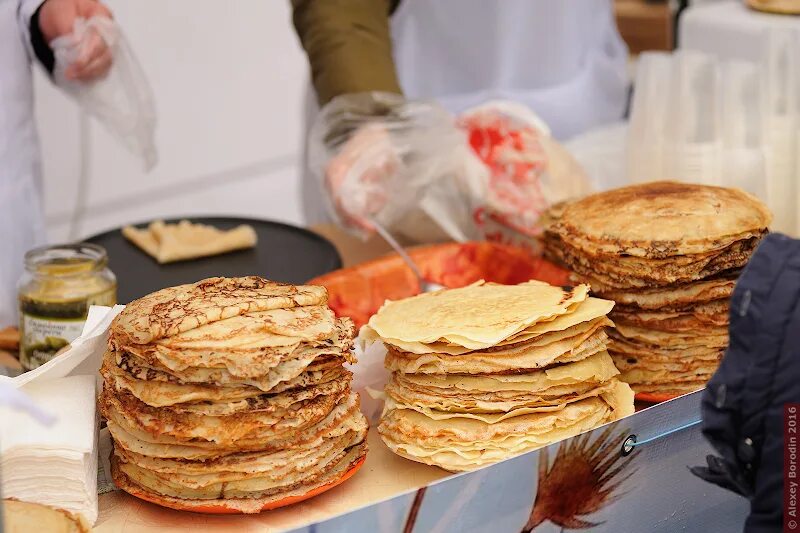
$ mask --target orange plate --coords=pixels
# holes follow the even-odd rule
[[[363,464],[366,457],[363,457],[341,476],[340,478],[329,483],[313,489],[307,493],[297,496],[292,496],[281,500],[265,503],[260,511],[265,511],[291,505],[311,498],[329,490],[337,486],[352,477],[360,468]],[[243,514],[240,510],[228,507],[222,504],[203,506],[184,506],[177,502],[161,500],[155,495],[137,491],[131,491],[130,494],[143,500],[165,507],[177,510],[208,514]]]
[[[682,396],[679,394],[657,393],[635,393],[635,400],[644,402],[653,403],[658,403],[670,400]]]
[[[504,284],[515,284],[534,279],[557,285],[569,285],[569,272],[558,266],[521,248],[492,242],[470,242],[432,245],[413,248],[409,252],[425,278],[450,288],[463,287],[481,279]],[[365,324],[386,299],[394,300],[413,296],[420,291],[414,275],[397,254],[391,254],[386,256],[345,269],[341,269],[313,279],[308,283],[326,286],[329,292],[329,305],[338,316],[347,316],[353,319],[357,327]]]

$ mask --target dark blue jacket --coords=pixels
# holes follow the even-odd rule
[[[751,511],[744,528],[746,533],[780,532],[783,524],[784,458],[784,407],[790,403],[800,403],[800,241],[778,234],[770,234],[762,241],[738,281],[732,297],[730,313],[730,345],[717,371],[709,382],[702,398],[703,433],[722,457],[708,457],[708,467],[692,469],[695,473],[707,480],[739,493],[751,500]]]

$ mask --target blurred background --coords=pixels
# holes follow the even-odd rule
[[[136,2],[107,1],[126,34],[155,92],[158,115],[157,140],[160,162],[150,173],[144,172],[138,162],[93,121],[81,115],[76,105],[48,82],[37,67],[36,108],[42,147],[45,203],[49,241],[56,242],[77,239],[126,223],[184,215],[209,214],[252,216],[303,224],[299,195],[303,142],[303,112],[308,93],[308,64],[292,26],[290,1],[239,0],[226,3],[209,0],[140,0]],[[668,1],[616,0],[617,24],[631,51],[631,80],[635,79],[636,55],[647,50],[672,50],[686,24],[697,29],[685,39],[713,54],[716,34],[710,32],[706,43],[697,43],[715,21],[715,6],[727,5],[750,18],[772,17],[789,26],[798,26],[798,17],[780,17],[749,11],[740,0]],[[755,56],[757,52],[733,35],[722,51],[727,56]],[[746,24],[728,17],[742,31]]]
[[[139,162],[94,121],[83,117],[75,104],[49,82],[40,68],[36,68],[36,110],[42,148],[45,206],[49,241],[56,242],[75,239],[126,223],[176,215],[207,214],[243,215],[300,223],[299,176],[302,142],[302,110],[307,88],[307,62],[292,27],[289,1],[240,0],[225,3],[214,0],[142,0],[135,2],[111,0],[107,3],[120,23],[154,90],[158,115],[156,138],[159,151],[159,164],[147,174]]]
[[[290,1],[239,0],[223,3],[216,0],[139,0],[135,3],[111,0],[107,2],[122,26],[152,86],[158,111],[157,141],[160,161],[150,173],[143,172],[140,163],[93,121],[82,117],[76,105],[45,79],[42,69],[36,68],[36,109],[42,147],[45,203],[49,241],[56,242],[76,239],[127,223],[181,215],[210,214],[252,216],[302,224],[299,194],[303,138],[303,111],[308,92],[308,65],[291,23]],[[619,26],[633,51],[671,47],[673,6],[665,2],[648,3],[643,0],[618,0]]]

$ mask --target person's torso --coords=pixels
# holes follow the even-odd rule
[[[611,0],[436,0],[403,0],[393,17],[391,25],[395,62],[403,91],[409,98],[433,98],[457,113],[491,99],[511,99],[528,105],[550,125],[556,137],[566,138],[596,126],[621,118],[626,104],[628,82],[626,74],[627,49],[620,37],[614,20]]]
[[[33,112],[33,87],[31,67],[25,48],[17,17],[18,2],[14,0],[0,0],[0,328],[16,320],[16,283],[22,272],[24,252],[43,241],[44,229],[37,183],[39,178],[39,152]]]
[[[0,163],[0,176],[3,180],[27,178],[37,170],[32,166],[37,150],[37,144],[33,113],[33,85],[31,67],[25,48],[17,19],[18,2],[14,0],[0,0]]]

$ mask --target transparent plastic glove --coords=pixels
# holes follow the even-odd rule
[[[94,117],[132,153],[141,159],[146,170],[150,169],[158,162],[154,138],[156,115],[153,94],[148,82],[128,43],[117,24],[109,18],[96,16],[89,19],[76,18],[72,33],[58,37],[49,43],[55,54],[54,80],[56,84],[74,99],[83,110]]]
[[[339,223],[362,237],[368,236],[372,231],[369,219],[375,220],[390,230],[417,210],[430,187],[451,175],[454,163],[461,160],[455,154],[465,144],[464,135],[455,126],[453,116],[435,103],[405,100],[402,96],[385,93],[360,93],[337,97],[323,108],[312,127],[309,138],[309,168],[325,193],[331,213]]]
[[[88,19],[93,17],[112,18],[110,10],[101,2],[94,0],[48,0],[40,6],[38,21],[42,34],[48,43],[59,37],[71,34],[74,28],[75,20],[79,18]],[[97,32],[92,32],[82,44],[79,57],[69,66],[65,73],[67,79],[73,80],[90,81],[106,74],[111,65],[112,59],[111,51],[102,38]]]
[[[483,173],[466,174],[464,179],[486,181],[487,192],[485,197],[475,200],[482,204],[481,210],[505,224],[530,235],[539,232],[539,218],[550,205],[586,194],[591,191],[587,175],[568,151],[551,137],[549,127],[531,110],[520,103],[504,101],[492,101],[467,111],[459,116],[459,126],[467,133],[470,145],[476,156],[483,162],[485,169]]]
[[[383,209],[387,201],[388,182],[401,164],[397,151],[392,144],[385,126],[379,123],[369,123],[356,130],[337,155],[330,160],[325,170],[325,186],[338,214],[345,220],[346,224],[366,232],[372,232],[373,228],[369,220]]]

